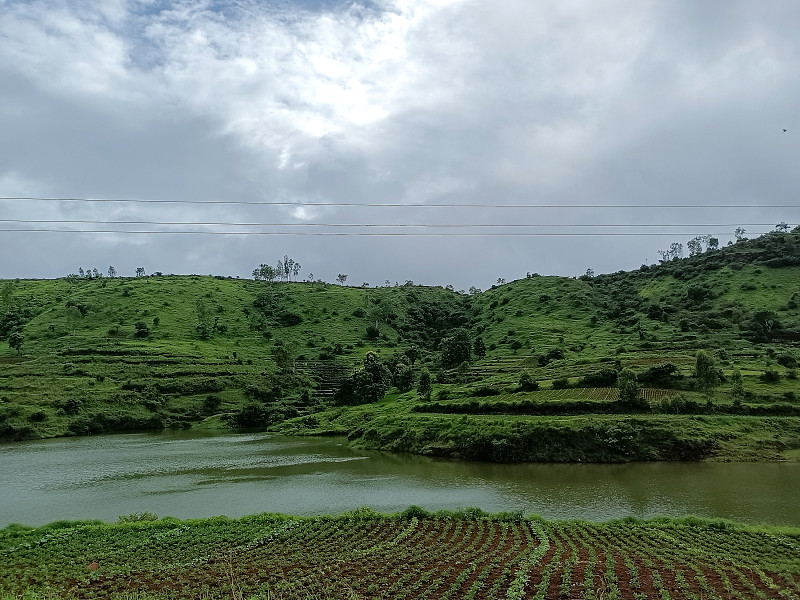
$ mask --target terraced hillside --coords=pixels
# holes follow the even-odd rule
[[[470,295],[441,287],[407,286],[358,288],[312,282],[285,283],[193,276],[0,281],[0,435],[5,440],[172,427],[271,427],[294,433],[346,432],[356,445],[494,460],[621,460],[689,458],[800,459],[798,361],[800,357],[800,233],[777,233],[634,271],[576,278],[531,276]],[[632,397],[618,391],[628,369],[636,382]],[[431,374],[431,393],[417,391],[424,370]],[[529,444],[533,434],[552,442],[549,449]]]

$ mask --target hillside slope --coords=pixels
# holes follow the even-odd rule
[[[355,444],[494,460],[610,460],[721,456],[728,458],[765,457],[756,447],[771,426],[764,419],[784,418],[766,457],[796,459],[800,446],[797,368],[800,333],[800,233],[774,233],[717,250],[632,271],[577,279],[533,275],[471,296],[443,288],[408,285],[369,289],[308,282],[282,283],[199,276],[33,280],[0,281],[0,403],[0,439],[19,439],[167,427],[278,427],[296,433],[335,431],[350,434]],[[671,414],[747,419],[750,425],[725,426],[727,439],[712,426],[698,446],[666,437],[669,447],[645,452],[609,452],[607,448],[576,450],[588,427],[604,434],[626,415],[636,414],[641,427],[633,437],[653,438],[651,417]],[[362,402],[336,390],[360,390],[356,374],[371,351],[380,357],[380,376],[369,398],[390,394],[380,403],[366,406],[376,419],[372,429],[353,425],[346,415],[364,410],[332,405]],[[559,438],[565,452],[519,451],[511,419],[527,431],[538,430],[558,415],[572,420],[569,429],[581,433]],[[468,450],[478,442],[464,438],[472,429],[484,430],[487,414],[496,422],[494,440],[517,450]],[[616,387],[619,372],[629,367],[639,376],[639,402],[622,404]],[[694,373],[697,349],[706,349],[718,376],[712,389],[703,389]],[[438,424],[413,443],[401,443],[387,431],[414,430],[408,419],[430,419],[433,412]],[[429,401],[421,402],[415,388],[423,368],[432,373],[435,387]],[[742,376],[738,393],[731,386],[736,371]]]

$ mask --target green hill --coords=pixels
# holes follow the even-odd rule
[[[726,247],[628,272],[573,278],[533,276],[469,295],[443,288],[409,285],[369,289],[308,282],[266,282],[202,276],[161,276],[130,278],[70,277],[54,280],[0,281],[0,351],[0,438],[8,440],[175,427],[269,427],[292,433],[347,433],[355,445],[491,460],[587,460],[800,458],[800,437],[797,368],[800,326],[800,232],[770,234]],[[632,401],[617,392],[618,374],[626,368],[636,373],[640,390]],[[702,349],[712,361],[712,382],[695,375],[696,353]],[[433,374],[432,396],[421,400],[416,388],[423,369]]]

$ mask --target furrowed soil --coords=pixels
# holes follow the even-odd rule
[[[600,523],[550,522],[507,515],[489,516],[472,509],[458,513],[429,514],[413,508],[400,515],[383,516],[365,509],[335,517],[301,518],[275,515],[184,521],[169,519],[112,524],[94,523],[58,523],[38,528],[12,526],[0,531],[0,597],[99,598],[279,598],[295,599],[462,598],[486,599],[515,598],[560,599],[717,599],[738,598],[789,599],[800,597],[800,529],[758,527],[689,518]]]

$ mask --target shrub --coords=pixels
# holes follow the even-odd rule
[[[138,321],[134,324],[135,332],[135,337],[147,337],[150,332],[148,327],[146,323],[142,321]]]
[[[613,369],[603,369],[603,370],[583,376],[576,385],[578,387],[612,387],[616,385],[618,376],[617,371]]]
[[[569,382],[568,378],[565,377],[553,380],[552,385],[552,389],[558,390],[559,389],[567,389],[569,386]]]
[[[760,376],[760,380],[765,383],[769,383],[772,384],[780,382],[780,377],[779,373],[775,370],[767,370]]]
[[[158,516],[155,514],[147,512],[137,512],[126,515],[119,515],[118,519],[118,523],[144,522],[142,521],[154,521],[158,519]]]
[[[475,389],[471,391],[470,396],[475,397],[487,397],[500,395],[501,391],[492,387],[484,386]]]
[[[525,371],[523,371],[520,376],[518,390],[524,392],[537,391],[539,387],[538,381],[533,380],[530,375],[530,374]]]

